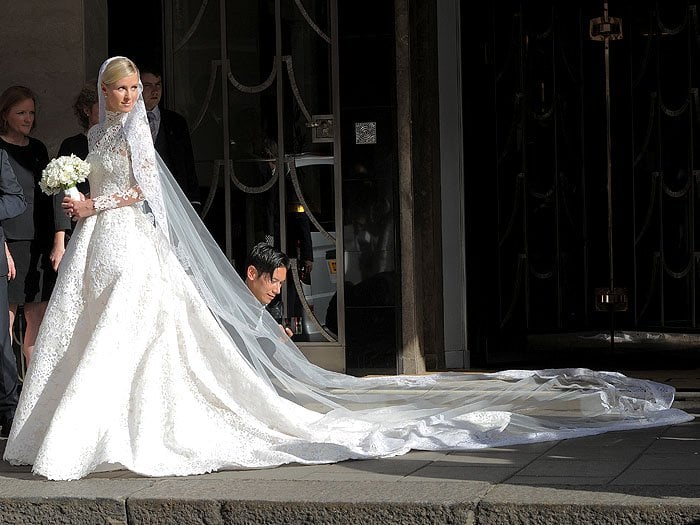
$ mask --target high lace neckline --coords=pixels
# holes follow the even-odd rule
[[[123,124],[126,117],[129,114],[127,113],[118,112],[107,110],[105,112],[105,123],[111,124],[118,123],[116,122]]]

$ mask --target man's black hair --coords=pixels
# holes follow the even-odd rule
[[[140,74],[150,73],[160,78],[163,78],[163,74],[162,69],[159,65],[153,62],[144,62],[137,65]]]
[[[290,260],[288,256],[282,252],[266,242],[260,242],[253,247],[247,258],[245,266],[246,270],[251,265],[255,267],[259,274],[269,274],[271,278],[276,269],[283,267],[288,270],[290,265]]]

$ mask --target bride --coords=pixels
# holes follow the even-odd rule
[[[3,458],[14,464],[32,464],[34,473],[56,480],[78,479],[96,470],[125,468],[147,476],[190,475],[224,469],[272,467],[291,462],[309,464],[398,455],[412,450],[463,450],[589,435],[613,430],[672,424],[693,419],[687,413],[671,408],[674,392],[671,387],[614,373],[577,369],[532,371],[514,370],[491,374],[442,373],[429,375],[358,378],[324,370],[308,362],[244,285],[153,149],[137,66],[126,57],[112,57],[103,64],[99,72],[100,122],[89,131],[91,199],[65,200],[64,208],[79,221],[59,270],[58,280],[42,324]]]

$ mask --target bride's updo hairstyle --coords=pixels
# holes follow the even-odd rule
[[[106,65],[101,77],[101,82],[106,85],[110,85],[125,77],[139,72],[137,67],[132,60],[126,57],[120,57],[113,59]]]

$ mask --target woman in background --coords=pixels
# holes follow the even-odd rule
[[[73,105],[74,113],[82,129],[81,133],[65,138],[62,142],[58,151],[57,156],[65,156],[73,154],[84,160],[88,153],[88,142],[87,135],[88,131],[91,127],[99,122],[99,107],[95,81],[89,81],[83,87],[77,96]],[[87,180],[77,185],[80,192],[86,195],[89,193],[89,186]],[[64,211],[60,209],[61,215]]]
[[[61,217],[62,224],[55,223],[53,198],[40,191],[38,183],[49,160],[47,149],[44,143],[29,135],[36,128],[36,96],[31,89],[18,85],[7,88],[0,96],[0,147],[7,152],[11,166],[23,190],[27,206],[25,211],[17,217],[3,221],[9,257],[7,263],[14,267],[16,274],[9,284],[8,293],[10,308],[10,326],[13,326],[18,307],[23,304],[26,327],[23,343],[24,360],[29,363],[40,324],[55,284],[57,267],[64,250],[64,230],[70,227],[70,222]]]

